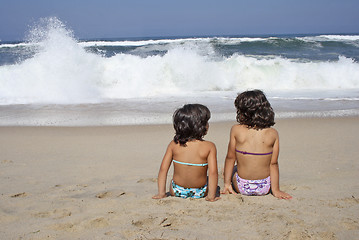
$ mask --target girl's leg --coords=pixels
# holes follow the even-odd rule
[[[238,185],[236,177],[237,171],[237,165],[235,165],[233,169],[232,176],[232,186],[233,190],[237,192],[238,194],[239,192]]]
[[[170,188],[169,191],[170,189],[170,194],[171,196],[175,196],[172,184],[173,179],[170,184]]]

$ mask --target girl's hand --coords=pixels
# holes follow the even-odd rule
[[[161,199],[166,197],[166,194],[158,194],[154,196],[153,195],[152,199]]]
[[[281,199],[292,199],[292,196],[282,191],[275,191],[277,192],[273,192],[273,195],[278,198]]]
[[[225,185],[223,190],[220,192],[223,194],[229,194],[227,193],[237,195],[237,193],[233,190],[232,185],[228,185],[228,186]]]

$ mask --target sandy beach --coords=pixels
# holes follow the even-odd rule
[[[156,178],[161,160],[168,143],[172,139],[174,131],[171,125],[102,127],[0,127],[0,239],[359,239],[359,184],[357,180],[359,175],[359,117],[347,118],[279,119],[275,126],[280,135],[280,188],[292,195],[292,200],[279,200],[271,195],[256,197],[237,195],[222,195],[218,202],[170,197],[160,200],[150,199],[157,191]],[[235,122],[210,123],[209,134],[204,138],[215,143],[218,151],[219,187],[223,187],[222,173],[226,153],[230,128]]]

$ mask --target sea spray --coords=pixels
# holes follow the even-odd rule
[[[251,49],[246,44],[256,43],[254,53],[265,46],[270,53],[279,48],[275,44],[281,44],[290,53],[292,47],[313,49],[313,44],[305,45],[306,42],[321,44],[331,38],[327,36],[292,38],[212,38],[164,39],[141,41],[93,41],[85,42],[75,39],[74,33],[56,18],[46,18],[39,21],[30,31],[25,49],[30,49],[35,52],[33,56],[17,63],[0,66],[0,104],[33,103],[46,103],[69,104],[106,102],[118,99],[125,99],[149,97],[160,97],[168,95],[184,96],[207,92],[240,91],[251,88],[260,88],[268,91],[273,90],[293,91],[309,89],[321,90],[359,89],[359,64],[352,58],[339,55],[337,61],[327,60],[323,61],[300,58],[286,58],[281,55],[265,54],[267,50],[262,50],[262,54],[244,54],[240,51]],[[347,37],[342,42],[352,44],[359,40]],[[230,48],[232,53],[228,54]],[[112,55],[107,53],[113,51]],[[121,48],[117,49],[122,44]]]
[[[69,103],[92,102],[100,92],[96,86],[96,82],[101,76],[101,70],[98,70],[97,66],[101,66],[101,57],[91,53],[86,52],[83,48],[79,46],[73,37],[72,32],[65,29],[62,24],[56,19],[51,18],[47,21],[43,20],[30,31],[29,38],[29,46],[36,49],[34,56],[14,65],[7,65],[0,67],[0,101],[6,104],[17,103]]]
[[[15,122],[19,125],[59,125],[90,124],[101,125],[155,123],[168,123],[173,110],[185,103],[196,102],[208,105],[213,113],[213,120],[224,120],[233,119],[234,113],[233,101],[237,93],[249,89],[258,88],[265,91],[275,109],[277,117],[314,116],[358,115],[359,103],[359,37],[355,35],[350,36],[330,35],[309,36],[241,37],[193,37],[140,39],[84,40],[75,39],[73,31],[55,17],[41,20],[31,29],[26,42],[0,43],[0,110],[3,116],[0,120],[0,124],[8,125]]]

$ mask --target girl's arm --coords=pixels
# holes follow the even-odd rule
[[[218,175],[217,156],[217,152],[216,147],[213,143],[209,143],[211,144],[209,154],[207,158],[208,164],[208,193],[205,199],[208,201],[215,201],[221,198],[217,197],[216,198],[216,194],[218,183]]]
[[[291,199],[292,197],[288,194],[284,192],[281,191],[279,187],[279,167],[278,163],[279,149],[279,136],[277,132],[276,133],[276,139],[273,148],[273,152],[271,161],[270,166],[271,187],[272,192],[275,197],[282,199]]]
[[[227,153],[225,161],[224,172],[224,188],[222,192],[224,194],[230,193],[233,194],[237,194],[233,189],[231,184],[232,180],[233,169],[235,164],[236,159],[235,148],[236,144],[236,140],[234,134],[234,125],[231,130]]]
[[[158,199],[166,197],[166,186],[167,174],[169,169],[172,162],[172,146],[173,142],[171,142],[168,146],[165,154],[162,161],[158,175],[158,194],[152,197],[154,199]]]

